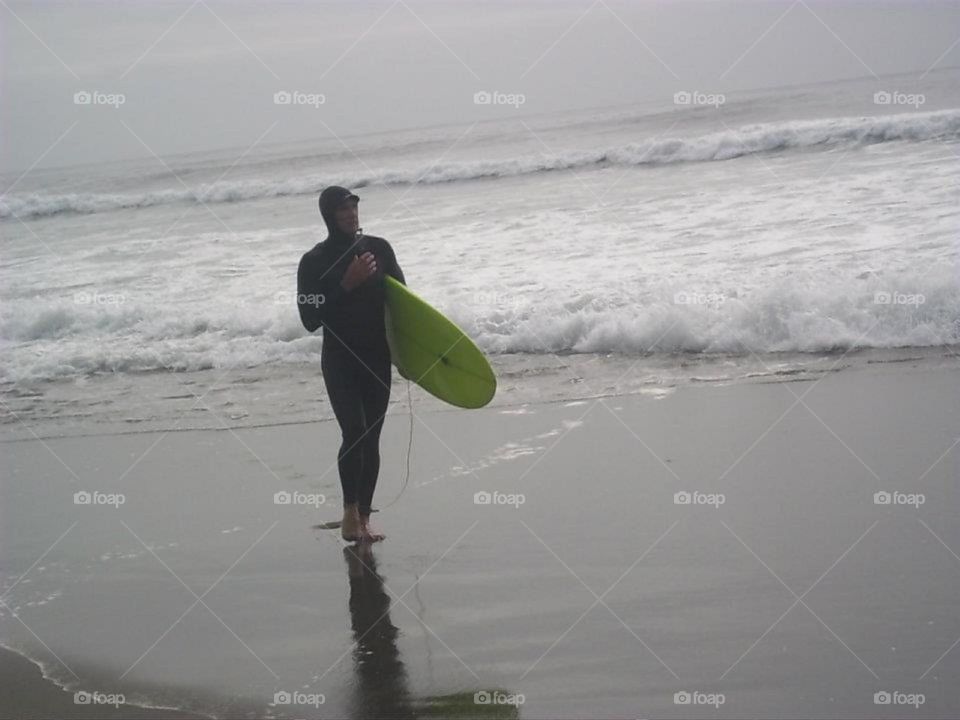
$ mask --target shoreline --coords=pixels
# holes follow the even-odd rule
[[[25,441],[207,431],[219,432],[325,423],[333,420],[318,363],[283,366],[268,365],[250,369],[159,372],[24,383],[27,392],[15,394],[0,385],[0,396],[11,415],[0,427],[0,445]],[[688,354],[627,356],[605,354],[517,355],[491,357],[498,377],[498,392],[487,408],[508,410],[526,406],[670,392],[683,387],[814,381],[829,373],[852,372],[888,364],[917,363],[931,366],[960,359],[960,345],[882,349],[868,348],[823,353],[773,353],[762,357]],[[409,382],[416,411],[435,413],[459,412]],[[394,371],[388,416],[407,413],[407,382]],[[135,394],[135,407],[108,409]],[[73,415],[63,415],[59,408],[64,405],[78,408]],[[140,417],[115,418],[112,414],[140,412]],[[211,406],[196,410],[197,396]],[[28,433],[19,427],[22,421],[31,428]],[[243,422],[243,418],[253,419],[259,414],[259,422]],[[239,406],[242,417],[230,416]],[[98,400],[84,404],[93,395]],[[172,386],[179,394],[169,395]]]
[[[4,718],[38,719],[43,718],[62,718],[82,720],[95,720],[101,718],[112,720],[213,720],[212,716],[192,713],[180,709],[124,703],[118,706],[81,704],[74,703],[73,692],[46,675],[41,663],[16,650],[0,645],[0,712]]]

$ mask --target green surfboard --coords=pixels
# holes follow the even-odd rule
[[[496,378],[485,355],[460,328],[394,278],[386,274],[385,279],[386,300],[385,307],[386,332],[393,362],[402,376],[416,383],[428,392],[447,403],[464,408],[479,408],[490,402],[496,392]]]

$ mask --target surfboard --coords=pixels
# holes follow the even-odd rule
[[[385,275],[385,310],[386,332],[393,363],[403,377],[412,381],[436,397],[455,406],[465,408],[481,408],[491,401],[496,391],[496,378],[485,355],[459,327],[393,277]]]

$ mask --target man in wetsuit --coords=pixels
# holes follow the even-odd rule
[[[384,314],[384,273],[406,284],[392,248],[385,239],[362,234],[359,226],[358,197],[344,187],[332,186],[324,189],[319,198],[319,208],[328,230],[328,237],[302,256],[298,271],[298,306],[302,324],[310,333],[323,326],[321,368],[328,395],[341,431],[342,441],[338,454],[338,466],[343,495],[344,513],[340,532],[345,540],[373,542],[385,537],[370,528],[371,505],[380,467],[379,439],[390,395],[391,377],[391,357],[386,338]]]

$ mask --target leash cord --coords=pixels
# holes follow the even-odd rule
[[[406,490],[408,485],[410,474],[410,459],[412,447],[413,431],[412,397],[410,387],[411,383],[407,380],[408,409],[409,413],[409,434],[406,465],[406,475],[398,495],[381,509],[389,508],[401,498]]]

